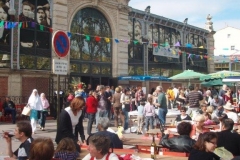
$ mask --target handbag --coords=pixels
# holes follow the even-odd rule
[[[22,113],[22,115],[29,116],[30,116],[30,113],[31,109],[28,103],[26,106],[24,106]]]

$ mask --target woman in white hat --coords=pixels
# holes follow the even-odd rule
[[[225,103],[227,104],[223,106],[225,114],[226,113],[228,117],[229,118],[231,119],[235,122],[233,123],[238,123],[238,117],[237,113],[234,112],[234,105],[233,107],[231,103]]]

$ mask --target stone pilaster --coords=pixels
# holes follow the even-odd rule
[[[53,0],[53,15],[52,22],[53,34],[58,30],[64,31],[68,31],[68,10],[67,1],[65,0]],[[52,51],[52,58],[57,58],[57,57],[53,50]],[[69,53],[66,57],[60,59],[69,60]]]
[[[22,78],[21,74],[17,73],[13,74],[10,74],[8,77],[8,96],[20,96],[22,93]]]
[[[215,72],[214,69],[214,39],[213,35],[215,34],[214,30],[213,32],[210,32],[207,37],[207,46],[208,58],[207,62],[208,62],[207,66],[208,64],[207,68],[208,66],[208,73],[212,73]]]

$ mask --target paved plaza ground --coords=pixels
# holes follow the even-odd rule
[[[55,141],[56,131],[57,125],[56,120],[47,120],[46,125],[45,131],[42,131],[38,129],[36,133],[36,134],[33,135],[34,140],[36,138],[45,137],[49,137],[53,140],[55,147],[56,145]],[[11,123],[0,123],[0,128],[2,133],[2,129],[4,131],[12,131],[14,130],[16,125]],[[2,135],[1,133],[0,144],[0,157],[6,155],[6,143],[4,139],[3,140]],[[129,138],[139,138],[139,139],[143,138],[143,135],[138,135],[135,133],[126,133],[125,132],[124,137]],[[12,142],[13,144],[13,151],[15,150],[19,147],[20,143],[19,141],[13,138]],[[86,139],[88,137],[86,129],[87,129],[87,120],[85,120],[83,124],[84,124],[84,131]],[[110,128],[116,131],[117,131],[117,128],[115,126]],[[95,125],[93,125],[93,132],[95,132]],[[113,121],[110,122],[112,122],[112,126],[113,126]],[[123,146],[126,147],[128,146]],[[157,142],[158,144],[158,141]],[[1,157],[0,159],[1,160]]]

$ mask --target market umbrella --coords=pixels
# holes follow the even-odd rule
[[[223,78],[231,76],[240,76],[240,72],[237,72],[224,70],[222,71],[218,71],[220,72],[213,73],[203,76],[200,77],[200,79],[201,81],[211,79]]]
[[[214,80],[205,81],[201,83],[201,85],[206,87],[215,86],[223,86],[221,85],[226,84],[228,86],[234,86],[234,84],[232,83],[226,82],[222,82],[222,79],[212,79]]]
[[[188,79],[201,78],[199,77],[204,76],[206,75],[198,72],[196,72],[192,70],[186,70],[181,73],[171,77],[169,79],[175,80],[182,79]]]

